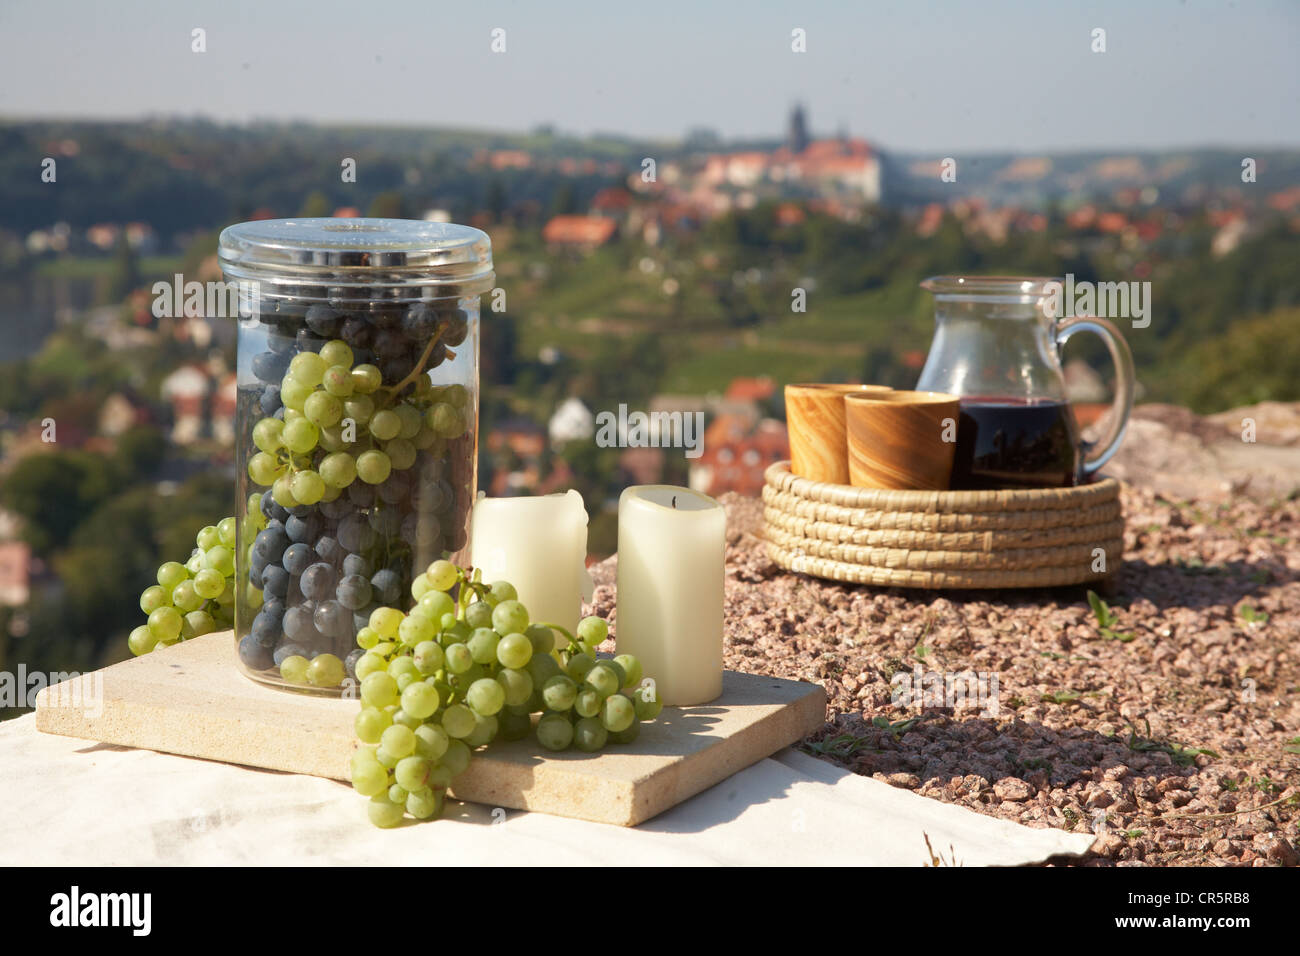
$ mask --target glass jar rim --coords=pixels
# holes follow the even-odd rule
[[[448,295],[476,295],[491,289],[495,280],[490,237],[479,229],[453,223],[373,218],[299,218],[242,222],[223,229],[219,241],[219,263],[227,278],[277,283],[313,282],[337,286],[431,286]]]
[[[1048,294],[1053,284],[1060,286],[1062,280],[1057,277],[943,275],[926,278],[919,286],[939,298],[949,301],[984,301],[1030,303]]]

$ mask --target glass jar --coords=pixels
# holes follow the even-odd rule
[[[359,218],[257,221],[233,225],[221,233],[219,255],[223,274],[239,302],[237,433],[238,470],[235,629],[239,665],[247,676],[266,685],[339,697],[356,681],[357,633],[377,606],[410,607],[412,579],[439,557],[463,562],[476,486],[478,389],[479,295],[494,285],[490,239],[479,230],[453,224]]]

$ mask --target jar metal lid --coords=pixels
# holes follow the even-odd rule
[[[416,220],[364,218],[306,218],[242,222],[222,230],[219,242],[219,261],[226,278],[292,286],[314,283],[336,287],[434,287],[443,295],[478,295],[494,287],[491,241],[485,232],[464,225]]]

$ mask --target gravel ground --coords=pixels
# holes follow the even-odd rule
[[[1123,502],[1127,523],[1125,565],[1111,605],[1119,619],[1104,637],[1081,588],[1004,592],[931,592],[846,586],[784,572],[765,556],[760,502],[729,496],[725,653],[728,668],[820,683],[828,693],[827,724],[802,747],[847,768],[936,799],[1035,826],[1096,833],[1097,839],[1082,865],[1299,865],[1300,861],[1300,664],[1300,500],[1214,504],[1165,501],[1150,491],[1125,485]],[[969,670],[997,678],[996,695],[947,708],[942,700],[904,708],[891,702],[891,677],[916,674],[916,668],[952,674]],[[615,557],[595,567],[597,611],[613,614]]]

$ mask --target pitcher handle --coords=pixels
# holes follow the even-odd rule
[[[1083,477],[1090,478],[1117,452],[1125,433],[1134,401],[1135,383],[1135,372],[1130,349],[1116,326],[1106,319],[1094,317],[1074,317],[1059,321],[1056,331],[1056,341],[1058,348],[1079,331],[1096,333],[1105,343],[1116,371],[1116,384],[1111,419],[1106,433],[1097,443],[1098,450],[1091,450],[1082,463]]]

